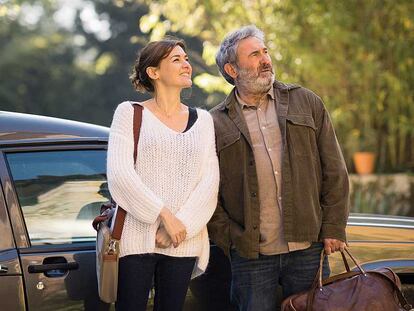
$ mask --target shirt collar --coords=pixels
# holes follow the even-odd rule
[[[241,107],[242,109],[247,108],[253,108],[257,107],[255,105],[251,105],[242,100],[236,88],[235,92],[235,96],[237,101]],[[274,100],[274,89],[272,84],[268,92],[267,93],[267,99],[270,100]]]

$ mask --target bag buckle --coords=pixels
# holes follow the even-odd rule
[[[108,252],[109,253],[116,253],[117,249],[118,249],[118,245],[119,241],[114,239],[112,239],[109,241]]]

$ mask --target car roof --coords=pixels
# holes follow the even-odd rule
[[[0,111],[0,146],[39,142],[64,141],[89,141],[93,140],[102,141],[107,141],[109,132],[109,128],[102,126],[81,122],[51,117],[28,114],[12,112]]]

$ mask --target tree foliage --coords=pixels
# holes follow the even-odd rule
[[[155,2],[147,0],[150,12],[141,19],[141,23],[150,20],[154,22],[146,25],[146,31],[152,30],[153,36],[159,36],[172,30],[200,37],[204,42],[203,56],[207,64],[213,64],[214,55],[220,42],[227,33],[243,25],[254,24],[265,32],[268,46],[273,57],[278,79],[303,85],[317,92],[324,100],[330,111],[349,164],[353,151],[366,148],[374,149],[377,153],[378,171],[387,171],[414,168],[414,100],[413,96],[414,76],[414,2],[407,0],[330,1],[292,0],[281,1],[267,0],[223,1],[215,0],[192,1],[164,0]],[[211,68],[209,72],[194,80],[208,91],[223,91],[225,82],[219,82],[216,68]]]
[[[185,101],[191,105],[212,107],[221,101],[231,88],[219,75],[214,59],[218,45],[227,33],[243,25],[255,24],[265,32],[268,46],[272,56],[278,79],[286,82],[297,83],[313,90],[323,98],[331,114],[342,147],[350,168],[352,153],[358,149],[371,149],[377,152],[377,172],[387,172],[414,169],[414,50],[414,2],[408,0],[322,1],[300,0],[245,0],[241,1],[197,0],[80,0],[74,25],[65,28],[59,21],[60,2],[56,0],[0,0],[0,109],[56,116],[109,125],[116,104],[126,99],[139,100],[146,98],[133,90],[127,78],[138,50],[150,40],[157,39],[169,33],[185,39],[189,48],[188,53],[195,70],[195,85]],[[96,21],[105,32],[97,32],[91,20]]]
[[[0,43],[2,47],[0,56],[0,110],[6,110],[38,114],[67,118],[109,126],[116,105],[125,100],[143,100],[149,96],[135,92],[128,78],[137,53],[149,40],[149,36],[141,31],[138,24],[139,19],[149,11],[145,3],[136,3],[132,1],[81,1],[77,8],[73,22],[68,29],[58,20],[67,17],[59,15],[60,3],[55,0],[13,1],[0,1]],[[189,53],[193,61],[194,72],[201,73],[207,68],[201,57],[202,44],[197,38],[187,38],[183,34],[189,44]],[[192,90],[184,92],[184,101],[193,106],[204,106],[206,95],[200,88],[193,86]],[[90,22],[101,23],[96,26]]]

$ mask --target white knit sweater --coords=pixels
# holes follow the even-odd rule
[[[137,163],[134,169],[133,156],[134,145],[133,130],[133,108],[130,102],[123,102],[116,108],[110,131],[107,158],[107,174],[109,190],[114,200],[127,211],[121,239],[121,257],[132,254],[157,253],[179,257],[195,256],[197,260],[192,277],[196,277],[205,271],[209,257],[209,243],[206,225],[216,208],[219,179],[218,161],[215,148],[215,140],[213,120],[207,111],[197,109],[198,119],[188,131],[180,133],[169,128],[147,109],[143,109],[142,123],[138,147]],[[155,247],[155,235],[160,223],[159,213],[162,207],[169,208],[173,214],[182,221],[187,231],[187,237],[177,248],[171,247],[164,249]]]

